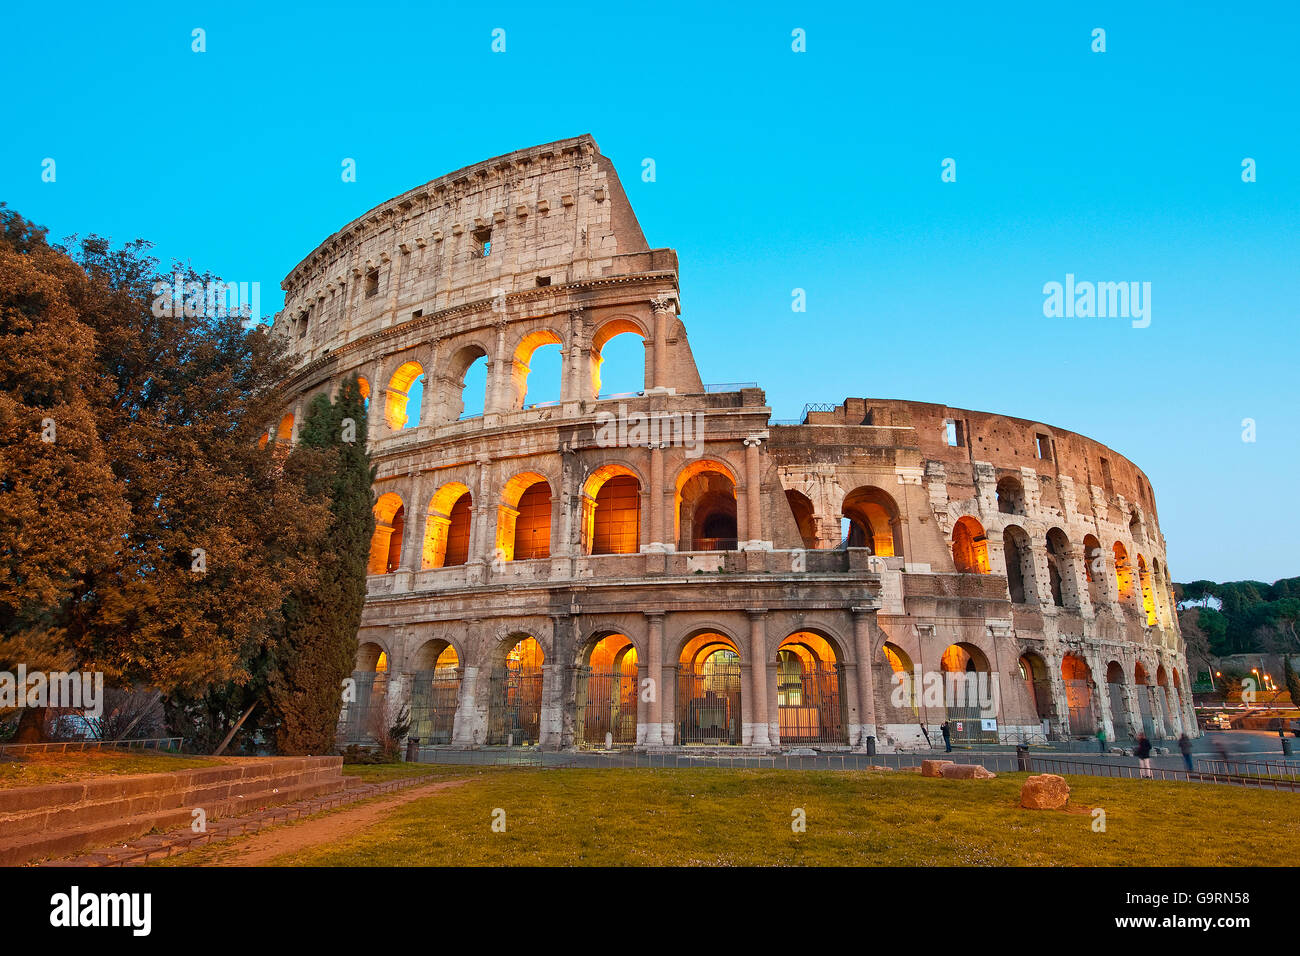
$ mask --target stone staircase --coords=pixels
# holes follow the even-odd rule
[[[251,758],[214,767],[155,774],[99,777],[80,782],[0,790],[0,865],[13,866],[48,858],[68,857],[91,848],[130,841],[156,830],[163,831],[190,825],[198,808],[211,820],[343,790],[348,785],[342,774],[342,756]]]

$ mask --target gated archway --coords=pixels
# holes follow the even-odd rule
[[[410,700],[410,723],[409,737],[418,739],[421,745],[443,745],[451,743],[461,679],[458,656],[454,648],[446,640],[433,640],[425,643],[416,653],[412,661]]]
[[[945,650],[940,662],[944,680],[945,714],[951,739],[956,742],[975,743],[997,743],[996,713],[991,712],[994,698],[990,683],[991,673],[986,656],[977,646],[967,643],[955,643]]]
[[[848,744],[848,735],[843,691],[842,668],[837,651],[828,639],[817,633],[803,631],[790,634],[778,648],[778,708],[780,740],[784,744]]]
[[[1066,654],[1062,661],[1062,674],[1068,711],[1068,728],[1071,735],[1082,736],[1095,734],[1097,729],[1092,704],[1092,693],[1090,669],[1083,658],[1075,654]]]
[[[742,743],[741,711],[742,673],[739,651],[731,639],[717,632],[703,632],[687,641],[680,656],[676,702],[677,720],[677,739],[681,744],[734,745]]]
[[[1148,681],[1148,677],[1145,669],[1141,662],[1136,662],[1134,672],[1134,679],[1141,725],[1141,729],[1149,739],[1155,739],[1155,729],[1152,700],[1152,689]]]
[[[1111,661],[1107,666],[1106,680],[1115,739],[1134,737],[1133,730],[1129,721],[1124,692],[1125,675],[1122,665],[1117,661]]]
[[[608,634],[589,643],[580,660],[576,682],[576,716],[575,735],[580,746],[598,747],[635,745],[637,729],[637,690],[638,660],[636,650],[629,638],[622,634]]]
[[[1027,694],[1042,727],[1044,736],[1049,732],[1052,713],[1052,700],[1051,683],[1046,664],[1042,657],[1033,651],[1027,651],[1019,657],[1018,664],[1019,674],[1025,685]]]
[[[386,731],[385,723],[389,668],[387,654],[376,642],[365,642],[359,646],[354,670],[351,675],[351,683],[344,688],[337,738],[340,745],[355,744],[372,744],[378,741]]]
[[[490,674],[487,745],[526,746],[536,744],[539,740],[544,654],[536,638],[525,636],[507,649]]]

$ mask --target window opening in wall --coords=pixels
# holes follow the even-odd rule
[[[962,443],[960,424],[953,420],[944,420],[944,431],[946,444],[951,447],[959,447]]]
[[[1043,434],[1036,434],[1036,450],[1038,458],[1044,460],[1051,460],[1051,453],[1050,436]]]
[[[378,269],[371,269],[366,273],[365,282],[365,297],[370,298],[376,296],[379,290],[379,274]]]
[[[548,287],[551,283],[551,277],[547,276],[538,276],[536,279],[536,285],[539,287]]]
[[[484,227],[473,231],[472,235],[474,243],[474,256],[477,258],[485,258],[489,256],[491,252],[491,237],[492,231],[490,227]]]
[[[1109,460],[1105,457],[1101,457],[1100,461],[1102,473],[1104,490],[1109,494],[1113,492],[1113,483]]]
[[[423,316],[423,309],[418,309],[413,311],[411,315],[412,319],[417,319]]]

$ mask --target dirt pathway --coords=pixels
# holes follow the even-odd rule
[[[437,792],[464,784],[467,780],[461,779],[414,786],[400,791],[393,796],[349,809],[343,809],[303,823],[275,827],[247,838],[239,838],[213,847],[217,854],[203,864],[209,866],[262,866],[281,855],[325,844],[365,829],[379,822],[399,807]]]

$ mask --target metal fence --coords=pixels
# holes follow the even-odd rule
[[[780,674],[778,685],[778,715],[780,740],[784,743],[801,745],[814,744],[830,744],[847,745],[848,739],[844,705],[841,690],[840,666],[827,664],[803,665],[796,663],[794,667]]]
[[[617,671],[595,671],[589,668],[579,670],[577,685],[577,725],[581,733],[581,743],[588,746],[631,745],[636,744],[637,708],[635,672],[627,674]]]
[[[739,658],[716,655],[706,663],[704,673],[685,671],[679,674],[677,690],[677,740],[684,744],[733,745],[741,743],[741,670]]]
[[[429,745],[447,744],[451,742],[460,684],[460,679],[455,668],[451,669],[420,671],[411,674],[410,726],[409,736]]]
[[[542,671],[534,667],[525,667],[519,662],[512,662],[494,670],[490,677],[489,717],[486,743],[493,745],[520,746],[534,745],[539,739],[542,686]]]
[[[74,740],[43,743],[9,744],[0,744],[0,754],[13,755],[23,755],[29,753],[53,753],[72,752],[110,748],[123,748],[133,750],[152,750],[171,753],[180,753],[182,737],[164,737],[162,738],[144,738],[117,740]]]

